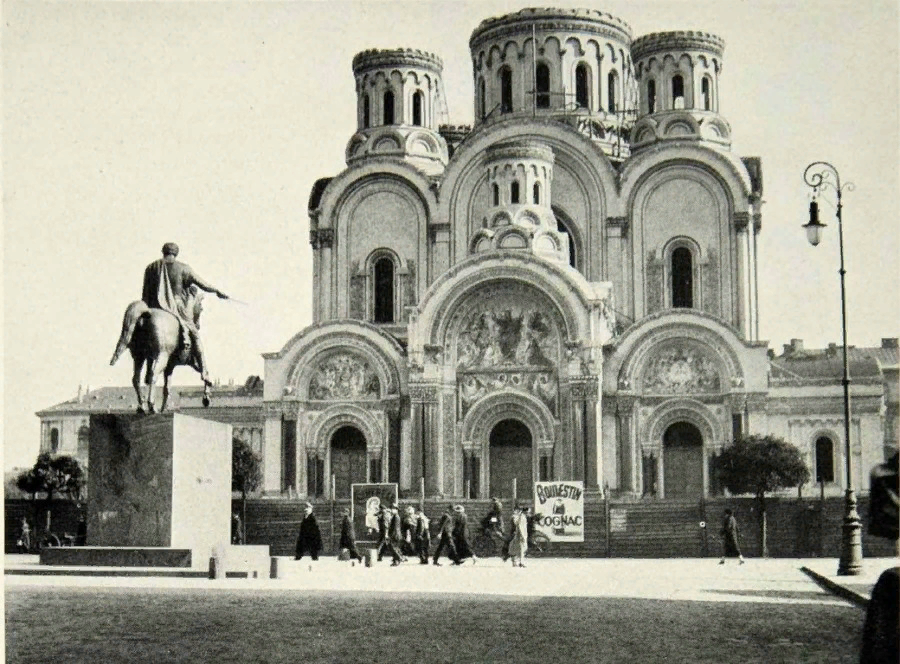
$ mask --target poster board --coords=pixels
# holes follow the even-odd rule
[[[379,483],[375,484],[351,484],[351,515],[358,544],[377,544],[379,537],[377,518],[377,510],[383,504],[390,505],[398,500],[398,485],[394,483]]]
[[[550,541],[559,542],[584,542],[584,498],[583,481],[553,481],[551,482],[535,482],[534,487],[535,530],[547,536]]]

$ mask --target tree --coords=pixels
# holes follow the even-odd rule
[[[756,498],[759,509],[760,542],[763,557],[768,557],[767,538],[766,508],[765,495],[783,489],[802,485],[809,480],[810,473],[804,462],[798,449],[783,439],[773,436],[750,435],[735,441],[733,445],[724,449],[717,459],[716,466],[721,483],[732,494],[753,494]]]
[[[232,490],[241,492],[242,505],[241,542],[245,542],[246,524],[246,501],[249,493],[258,489],[262,481],[261,468],[261,458],[249,446],[246,442],[236,436],[233,440],[232,455]]]
[[[83,485],[84,472],[76,458],[66,455],[60,455],[53,458],[48,452],[40,453],[33,467],[19,474],[16,480],[16,486],[23,492],[31,495],[32,499],[35,503],[35,531],[37,531],[37,494],[42,493],[46,494],[47,519],[45,524],[46,530],[50,532],[50,512],[53,496],[57,494],[72,499],[78,499]]]

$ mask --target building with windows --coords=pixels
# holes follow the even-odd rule
[[[411,49],[362,51],[351,62],[357,94],[357,126],[347,142],[345,170],[315,182],[308,203],[313,269],[313,324],[264,357],[264,386],[203,415],[227,418],[249,430],[263,458],[266,492],[344,498],[356,482],[396,481],[403,492],[473,498],[529,494],[533,480],[582,480],[588,491],[626,498],[691,499],[719,491],[711,461],[734,437],[746,432],[779,434],[800,448],[831,492],[842,490],[844,456],[839,350],[805,351],[798,341],[777,357],[760,338],[757,266],[763,184],[761,159],[732,153],[730,126],[720,110],[719,88],[725,41],[712,34],[682,31],[635,36],[625,21],[595,10],[528,9],[483,21],[471,34],[474,126],[440,125],[444,97],[440,57]],[[894,338],[879,349],[853,350],[853,465],[860,481],[897,441],[897,346]],[[77,439],[84,415],[65,422],[56,415],[64,404],[42,412],[42,446]],[[77,402],[65,412],[83,413]]]

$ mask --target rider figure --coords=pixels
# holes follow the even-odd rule
[[[219,298],[228,299],[227,295],[205,281],[186,264],[175,259],[180,251],[176,243],[166,242],[162,249],[163,257],[148,265],[144,273],[142,299],[148,307],[162,309],[176,316],[181,324],[184,343],[188,356],[192,345],[198,363],[201,377],[205,383],[210,384],[199,334],[194,305],[196,298],[200,295],[196,288],[216,294]]]

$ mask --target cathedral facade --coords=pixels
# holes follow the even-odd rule
[[[315,182],[308,203],[313,270],[313,323],[264,358],[264,385],[215,393],[210,412],[183,398],[184,411],[235,423],[263,458],[265,493],[346,499],[352,483],[397,481],[402,494],[463,498],[529,496],[534,480],[583,480],[586,492],[622,498],[693,499],[720,492],[711,459],[742,433],[775,434],[796,445],[829,490],[841,491],[845,469],[839,350],[805,350],[798,340],[777,357],[759,337],[758,256],[763,181],[760,159],[731,152],[731,127],[719,110],[724,41],[703,32],[664,32],[635,37],[626,22],[594,10],[528,9],[483,21],[471,34],[474,126],[443,126],[442,60],[431,53],[407,49],[362,51],[351,62],[357,94],[357,128],[347,141],[345,170]],[[856,349],[851,359],[854,407],[851,437],[856,488],[897,443],[897,339],[887,339],[881,349]],[[42,411],[42,448],[56,449],[52,433],[63,417],[84,419],[81,399]],[[132,408],[125,390],[112,407]]]

